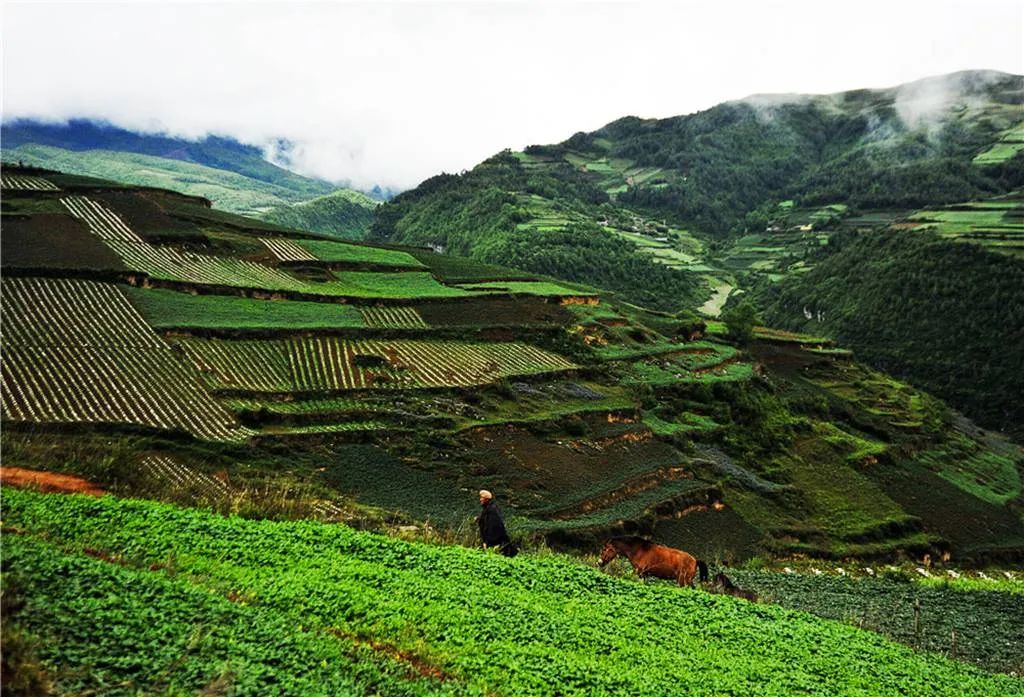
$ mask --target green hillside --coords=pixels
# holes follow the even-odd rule
[[[380,204],[364,194],[355,191],[343,189],[321,197],[295,204],[276,207],[262,214],[262,218],[282,226],[322,233],[345,239],[363,239],[371,226],[374,210]]]
[[[232,461],[260,463],[240,471],[242,492],[286,462],[302,483],[300,498],[353,500],[418,518],[454,522],[453,493],[486,486],[501,492],[523,533],[557,546],[584,548],[616,529],[653,532],[708,553],[740,558],[761,554],[897,556],[949,550],[965,559],[997,558],[1021,548],[1019,452],[996,437],[963,425],[959,416],[928,395],[855,362],[827,339],[760,330],[744,345],[689,313],[668,314],[618,302],[604,292],[414,248],[387,248],[339,241],[217,211],[170,191],[122,189],[81,177],[7,168],[4,172],[4,414],[9,452],[38,465],[52,457],[45,440],[24,439],[25,428],[123,430],[129,470],[168,434],[212,444],[203,456],[184,443],[167,454],[177,468],[235,470]],[[958,516],[933,516],[890,475],[906,470],[978,521],[977,532],[967,537]],[[104,469],[88,438],[68,463],[126,493],[143,481]],[[393,477],[407,479],[424,494],[412,509],[383,484]],[[966,337],[952,338],[977,353]],[[673,516],[687,510],[686,526]],[[1012,275],[994,274],[1013,287]]]
[[[509,152],[496,155],[462,176],[440,175],[428,180],[415,190],[400,195],[379,209],[370,236],[373,240],[440,247],[451,254],[597,286],[619,293],[624,299],[653,308],[671,310],[700,304],[708,293],[704,283],[684,267],[669,264],[637,250],[632,242],[605,231],[607,221],[601,221],[607,196],[566,164],[553,169],[532,170]]]
[[[951,655],[989,671],[1020,671],[1012,646],[1016,575],[1001,584],[991,579],[1024,557],[1024,455],[1016,444],[978,427],[931,395],[861,363],[826,337],[755,326],[738,311],[717,322],[622,302],[623,294],[409,246],[344,241],[210,208],[200,199],[40,169],[3,167],[1,442],[5,484],[101,489],[113,495],[100,500],[4,491],[4,627],[35,674],[55,683],[57,694],[216,690],[261,695],[271,683],[287,694],[482,692],[525,694],[662,693],[670,683],[706,692],[762,692],[793,683],[826,693],[866,684],[897,695],[923,680],[934,690],[984,694],[1017,689],[1015,680],[946,660]],[[596,573],[554,551],[591,559],[607,536],[638,533],[686,550],[758,589],[764,602],[753,607],[697,590],[634,584]],[[740,564],[875,568],[895,584],[911,565],[943,572],[985,567],[969,589],[912,594],[949,610],[913,631],[883,617],[903,617],[907,594],[853,587],[842,605],[823,582],[802,595],[777,577],[736,576]],[[524,554],[512,561],[475,551],[475,490],[494,490]],[[425,546],[354,531],[354,527],[448,544]],[[523,174],[504,156],[493,164],[514,180]],[[713,667],[714,677],[692,671],[679,655]],[[853,614],[868,595],[876,600],[871,616]],[[643,261],[687,280],[693,273]],[[917,654],[876,634],[923,649]]]
[[[1024,417],[1018,397],[1024,392],[1024,266],[1019,257],[1007,256],[976,245],[950,244],[929,232],[847,234],[836,237],[818,253],[812,269],[767,287],[763,294],[767,318],[781,326],[835,336],[864,359],[910,379],[962,408],[982,422],[1022,438]]]

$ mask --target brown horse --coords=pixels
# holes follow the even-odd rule
[[[603,567],[613,559],[620,555],[626,556],[629,560],[638,576],[642,578],[649,576],[676,580],[681,587],[690,585],[698,571],[702,582],[708,579],[707,565],[684,551],[652,543],[648,540],[635,536],[621,536],[609,539],[605,544],[601,554],[599,566]]]

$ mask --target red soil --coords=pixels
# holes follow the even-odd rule
[[[105,491],[84,479],[79,477],[16,467],[0,467],[0,482],[5,485],[13,486],[19,488],[32,488],[49,493],[80,493],[96,496],[105,495]]]

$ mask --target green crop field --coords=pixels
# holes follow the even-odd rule
[[[150,326],[161,329],[180,328],[304,330],[315,329],[355,328],[368,326],[361,309],[347,304],[261,300],[219,295],[197,295],[162,289],[143,289],[127,287],[121,290]]]
[[[63,690],[103,689],[107,694],[132,694],[157,688],[193,692],[218,680],[238,693],[258,693],[272,680],[283,694],[325,694],[339,691],[479,694],[499,685],[510,694],[726,694],[847,693],[985,695],[1022,693],[1020,679],[990,674],[934,654],[916,652],[871,633],[802,613],[660,584],[633,584],[554,557],[509,559],[465,549],[414,544],[322,524],[254,522],[140,502],[7,492],[4,521],[23,533],[5,545],[6,585],[25,593],[33,610],[15,616],[20,631],[37,639],[41,661],[54,669]],[[77,637],[74,645],[52,639],[59,635]],[[126,599],[125,584],[139,591]]]
[[[354,266],[374,266],[404,268],[424,268],[423,264],[410,254],[402,251],[336,242],[313,240],[300,240],[296,243],[312,255],[315,259],[329,263],[339,263],[350,264]]]
[[[730,571],[729,576],[742,587],[754,589],[764,599],[781,606],[804,611],[878,632],[899,642],[971,662],[990,670],[1020,673],[1024,665],[1024,654],[1019,649],[1024,643],[1024,605],[1021,601],[1019,585],[1002,590],[997,582],[976,582],[968,589],[962,583],[939,571],[931,572],[944,576],[931,578],[928,584],[911,582],[905,571],[877,569],[878,577],[847,578],[830,574],[785,574],[750,571]]]
[[[1011,159],[1024,149],[1024,123],[1020,123],[1014,127],[1005,131],[1000,139],[988,149],[978,154],[973,160],[974,165],[987,166],[996,165]]]
[[[439,298],[462,297],[473,294],[469,290],[441,284],[428,272],[411,271],[402,273],[363,271],[334,271],[333,275],[337,281],[337,294],[354,297],[375,298]]]
[[[945,239],[982,245],[994,251],[1016,255],[1024,255],[1024,204],[1018,195],[960,204],[942,209],[931,209],[914,212],[900,227],[912,226],[913,230],[933,232]]]

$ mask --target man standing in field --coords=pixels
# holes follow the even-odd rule
[[[479,490],[479,500],[482,509],[477,518],[482,544],[485,549],[496,547],[500,547],[503,554],[507,556],[514,556],[518,551],[512,543],[505,527],[503,517],[494,500],[492,492],[485,490]]]

